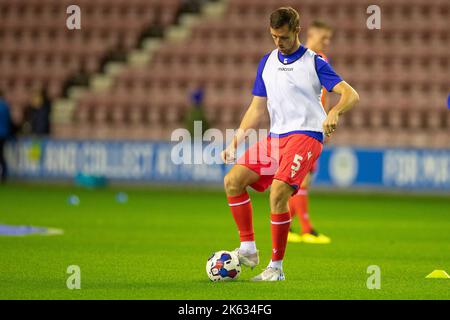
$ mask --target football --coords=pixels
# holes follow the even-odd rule
[[[236,253],[227,251],[219,251],[212,254],[207,261],[206,266],[206,272],[208,276],[211,281],[224,281],[233,280],[238,278],[241,272],[241,267]]]

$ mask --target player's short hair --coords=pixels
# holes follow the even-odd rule
[[[314,21],[310,23],[309,28],[314,28],[321,29],[333,32],[333,27],[325,22],[321,20],[314,20]]]
[[[299,25],[300,19],[299,14],[296,10],[291,7],[280,7],[271,13],[270,18],[270,28],[277,29],[282,27],[288,24],[289,30],[294,31]]]

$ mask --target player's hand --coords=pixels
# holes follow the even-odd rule
[[[221,157],[225,164],[231,164],[235,162],[237,157],[236,155],[237,151],[235,147],[232,145],[231,145],[221,152]]]
[[[328,114],[324,122],[323,123],[323,128],[325,135],[329,137],[332,133],[336,130],[339,118],[339,114],[336,110],[335,112],[332,108]]]

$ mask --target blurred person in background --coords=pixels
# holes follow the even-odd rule
[[[306,176],[296,194],[289,199],[289,207],[292,219],[297,215],[301,226],[301,233],[299,234],[293,231],[292,226],[288,236],[288,241],[294,243],[327,244],[331,242],[330,238],[317,232],[317,231],[313,226],[308,213],[308,190],[312,179],[312,175],[317,171],[317,161]],[[308,27],[306,47],[317,53],[329,63],[328,59],[324,52],[329,46],[333,33],[332,27],[322,21],[316,20],[311,23]],[[328,112],[329,106],[329,101],[326,89],[322,88],[322,104],[326,112]]]
[[[203,105],[204,95],[204,91],[203,86],[200,86],[192,92],[191,97],[191,102],[192,106],[187,112],[185,119],[185,126],[190,133],[192,138],[198,138],[195,136],[194,123],[196,121],[201,121],[202,125],[202,131],[197,133],[202,135],[209,127],[208,122],[204,113]]]
[[[7,173],[7,164],[5,160],[4,153],[4,147],[5,143],[12,133],[12,123],[9,105],[5,99],[3,93],[0,88],[0,165],[1,183],[4,183],[6,181]]]
[[[46,135],[50,135],[50,115],[52,107],[52,103],[47,93],[47,89],[39,89],[34,91],[31,97],[30,103],[25,109],[24,113],[24,117],[23,132],[26,134],[30,134],[39,136]]]

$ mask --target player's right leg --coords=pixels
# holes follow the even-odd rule
[[[237,164],[232,167],[232,169],[224,176],[224,185],[227,196],[236,196],[240,195],[245,192],[247,187],[257,182],[261,177],[254,171],[250,169],[243,165]]]
[[[254,171],[243,165],[235,164],[224,179],[224,186],[230,208],[238,229],[240,238],[240,247],[236,251],[241,264],[253,268],[259,264],[259,257],[255,242],[252,217],[253,215],[251,201],[246,190],[247,186],[254,184],[260,179],[260,176]]]

